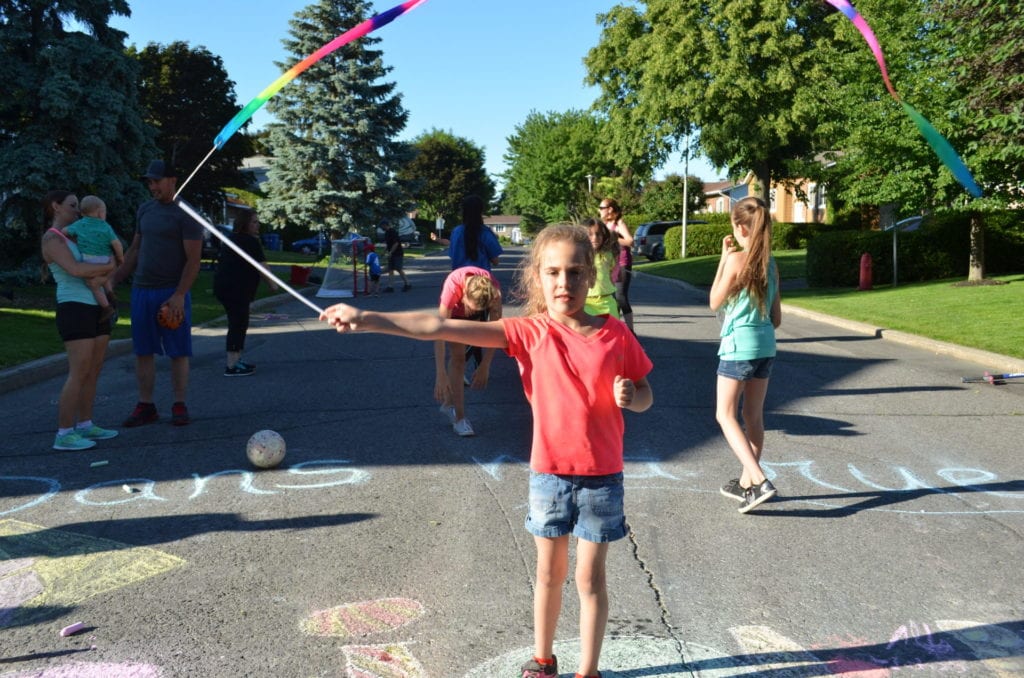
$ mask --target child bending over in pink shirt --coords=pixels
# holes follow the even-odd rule
[[[584,310],[587,292],[596,279],[594,256],[587,229],[572,225],[554,225],[540,232],[520,273],[519,285],[525,301],[524,316],[482,322],[449,318],[422,312],[378,313],[340,304],[327,308],[320,317],[341,332],[372,332],[503,349],[517,361],[534,420],[528,510],[526,525],[537,546],[536,586],[534,592],[534,656],[522,668],[521,678],[539,678],[559,675],[553,644],[562,601],[562,585],[568,573],[570,535],[578,537],[575,578],[580,600],[580,655],[577,678],[599,677],[598,664],[609,612],[605,562],[610,543],[628,535],[623,505],[623,408],[638,412],[648,410],[654,398],[646,377],[653,365],[628,327],[615,318],[589,315]]]

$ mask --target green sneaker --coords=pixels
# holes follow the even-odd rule
[[[61,450],[79,451],[89,449],[96,446],[95,441],[87,439],[75,431],[62,435],[57,435],[52,449]]]
[[[110,429],[106,429],[94,424],[89,429],[77,429],[74,431],[87,440],[105,440],[113,438],[119,435],[118,431]]]

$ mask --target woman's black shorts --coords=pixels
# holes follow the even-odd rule
[[[57,304],[56,317],[56,322],[59,335],[64,342],[86,339],[92,339],[102,335],[111,335],[111,324],[109,320],[100,323],[99,319],[101,311],[99,305],[76,302],[65,302]]]

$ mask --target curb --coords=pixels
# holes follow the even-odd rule
[[[67,365],[65,353],[59,353],[31,361],[0,371],[0,395],[66,373]],[[132,339],[116,339],[109,343],[104,362],[131,353]],[[291,295],[286,292],[254,301],[251,305],[251,310],[257,310],[292,299]],[[192,329],[197,330],[226,320],[226,316],[218,316]],[[304,293],[305,289],[298,292]]]
[[[825,323],[851,331],[912,346],[938,354],[946,355],[973,362],[986,367],[995,372],[1024,372],[1024,360],[986,351],[931,339],[895,330],[875,326],[870,324],[836,317],[783,303],[782,308],[784,313],[807,319]],[[682,281],[659,277],[634,271],[634,275],[655,281],[676,286],[698,294],[707,295],[707,290]]]

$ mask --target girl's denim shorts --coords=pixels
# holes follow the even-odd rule
[[[733,361],[729,360],[720,360],[716,375],[739,381],[746,381],[752,379],[768,379],[771,374],[775,357],[767,357],[750,360]]]
[[[623,473],[597,476],[554,475],[531,471],[529,487],[529,509],[525,525],[527,530],[536,537],[555,538],[570,534],[587,541],[598,543],[615,541],[627,536],[628,530],[624,514]]]

